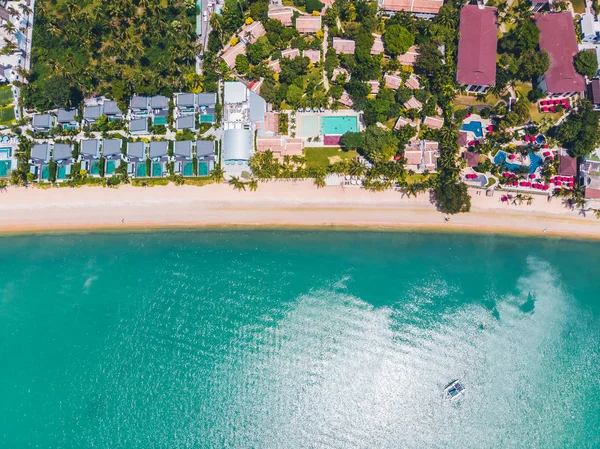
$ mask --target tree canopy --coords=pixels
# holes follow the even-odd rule
[[[577,157],[583,157],[591,153],[595,149],[599,139],[599,126],[598,115],[593,109],[592,103],[587,100],[583,100],[580,104],[577,110],[573,112],[562,122],[557,131],[557,137],[563,146],[571,151],[572,156]]]
[[[400,25],[390,25],[388,27],[383,35],[383,39],[386,52],[391,56],[394,57],[398,55],[403,54],[414,44],[414,36],[407,29]]]
[[[574,65],[577,72],[584,76],[588,78],[594,78],[596,74],[598,69],[598,65],[597,58],[595,51],[584,50],[577,53],[574,57]]]

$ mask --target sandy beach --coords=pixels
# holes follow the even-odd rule
[[[554,198],[550,204],[545,196],[535,196],[532,206],[503,204],[498,193],[491,198],[472,190],[472,212],[454,215],[447,224],[443,215],[430,203],[428,193],[408,199],[398,192],[391,191],[375,193],[356,188],[329,187],[317,189],[311,181],[273,181],[260,184],[257,191],[236,191],[227,184],[214,184],[201,187],[189,186],[141,187],[123,186],[115,189],[98,187],[37,189],[10,187],[0,193],[0,233],[26,233],[31,232],[124,229],[186,228],[230,226],[295,227],[342,227],[394,229],[419,229],[451,231],[567,236],[573,238],[600,238],[600,221],[590,212],[586,216],[566,208],[560,198]]]

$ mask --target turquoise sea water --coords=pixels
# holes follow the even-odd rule
[[[361,232],[233,231],[0,237],[0,448],[403,448],[600,448],[600,297],[597,284],[600,273],[600,243],[489,236]],[[456,404],[442,398],[443,387],[457,377],[467,390]]]

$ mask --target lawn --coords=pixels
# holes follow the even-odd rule
[[[580,14],[585,13],[585,0],[571,0],[571,3],[573,7],[575,13],[579,13]]]
[[[502,99],[490,94],[486,98],[484,102],[478,101],[475,95],[457,95],[454,101],[455,106],[469,106],[484,105],[493,106]]]
[[[15,120],[15,116],[14,109],[12,106],[8,106],[1,109],[0,110],[0,125],[10,124],[11,123]]]
[[[13,95],[10,86],[2,86],[4,87],[0,87],[0,105],[7,105],[12,103],[13,101]]]
[[[532,103],[530,107],[530,113],[532,121],[540,121],[542,117],[549,116],[555,121],[556,121],[561,117],[562,113],[547,113],[549,112],[544,113],[540,112],[538,108],[536,103]],[[518,83],[515,89],[518,92],[524,97],[526,98],[530,90],[531,92],[532,87],[526,84],[522,83]]]
[[[304,13],[306,13],[306,7],[304,6],[296,6],[293,1],[294,0],[282,0],[282,2],[284,6],[293,7]]]
[[[305,147],[304,152],[306,159],[306,165],[308,168],[315,167],[322,167],[324,168],[333,163],[340,160],[352,159],[358,156],[358,154],[355,150],[349,151],[345,151],[338,147]]]

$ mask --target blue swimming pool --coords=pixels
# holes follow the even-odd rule
[[[463,125],[461,129],[461,130],[473,132],[476,138],[482,138],[483,136],[483,132],[482,123],[479,121],[473,121],[471,122]]]
[[[322,135],[342,135],[348,132],[358,132],[358,120],[356,116],[322,116],[320,126]]]
[[[494,158],[494,162],[496,165],[505,167],[508,170],[512,172],[516,172],[522,165],[506,162],[507,157],[507,153],[503,151],[499,151]],[[529,174],[534,173],[543,163],[542,157],[534,153],[529,153],[530,162],[529,169]]]

